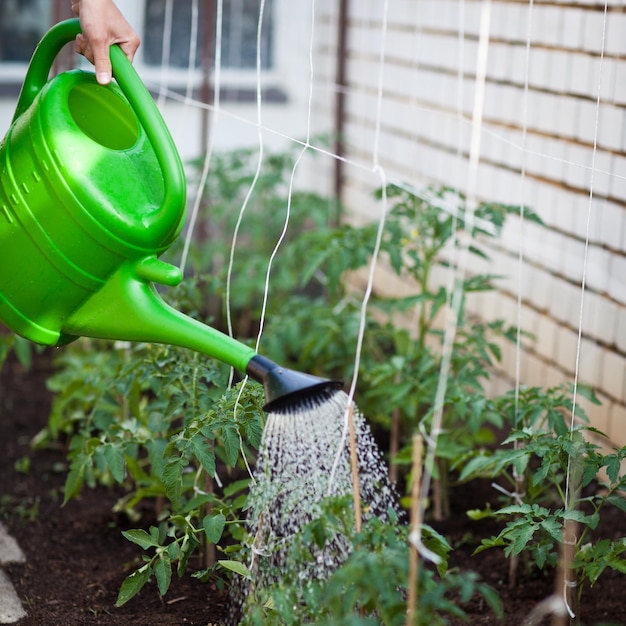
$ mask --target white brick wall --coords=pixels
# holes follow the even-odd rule
[[[583,302],[579,368],[580,379],[592,384],[607,403],[600,409],[588,408],[617,442],[626,428],[626,224],[626,14],[621,3],[609,3],[605,30],[603,3],[581,1],[530,5],[502,0],[493,0],[480,157],[475,188],[482,199],[531,205],[547,223],[545,228],[524,224],[522,281],[517,280],[520,224],[513,220],[491,252],[493,268],[509,275],[498,283],[501,293],[470,298],[469,308],[488,319],[505,315],[511,324],[517,320],[517,297],[521,288],[522,318],[538,336],[536,342],[525,342],[521,383],[552,385],[575,379],[583,272],[586,289]],[[478,0],[465,0],[465,21],[461,24],[457,0],[389,0],[389,6],[379,158],[389,180],[402,180],[418,186],[447,184],[467,192],[469,152],[475,89],[477,42],[483,3]],[[351,4],[348,62],[348,117],[346,128],[350,159],[371,164],[376,120],[382,3],[369,0]],[[362,220],[375,206],[363,200],[379,182],[357,168],[349,168],[345,199]],[[504,349],[503,376],[491,385],[499,390],[514,377],[514,346]],[[527,42],[530,46],[529,71],[526,75]],[[492,271],[474,264],[471,271]]]

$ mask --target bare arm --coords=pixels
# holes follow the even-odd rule
[[[112,73],[109,54],[109,47],[114,44],[118,44],[131,62],[140,43],[139,37],[112,0],[71,0],[72,11],[80,20],[82,32],[76,39],[76,51],[84,56],[95,65],[97,81],[101,84],[106,84],[110,82]]]

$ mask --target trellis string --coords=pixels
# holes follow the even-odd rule
[[[211,109],[213,113],[208,129],[208,140],[207,151],[203,163],[203,167],[196,191],[191,213],[188,222],[180,265],[180,269],[184,273],[186,266],[193,236],[208,177],[215,144],[215,131],[221,109],[221,83],[222,49],[223,19],[223,0],[217,0],[215,32],[215,52],[213,88],[214,105]]]
[[[528,126],[530,57],[531,47],[532,23],[534,0],[529,0],[528,10],[524,68],[524,80],[522,129],[519,201],[520,207],[519,245],[518,256],[517,279],[516,324],[514,410],[514,426],[518,428],[519,418],[519,400],[521,373],[521,346],[522,324],[522,294],[524,259],[525,190],[526,182],[526,147]],[[518,478],[517,469],[514,465],[513,471],[516,481]],[[514,450],[520,446],[517,438],[514,443]]]
[[[264,142],[262,128],[262,99],[261,74],[262,60],[261,49],[263,20],[265,13],[265,0],[261,0],[258,14],[256,40],[256,111],[258,126],[258,157],[254,175],[239,212],[232,238],[227,272],[226,287],[226,306],[227,326],[229,335],[233,336],[231,301],[232,275],[239,231],[247,208],[260,176],[264,155]],[[257,484],[254,474],[249,464],[244,449],[242,435],[238,427],[239,447],[252,485]],[[237,424],[238,411],[243,393],[249,378],[246,374],[243,380],[238,392],[234,408],[233,417]],[[231,366],[229,376],[229,386],[231,386],[234,378],[235,370]]]
[[[157,106],[162,109],[165,104],[167,89],[167,79],[170,63],[171,41],[173,17],[173,0],[166,0],[165,4],[163,30],[162,43],[161,66],[161,77],[157,102]]]
[[[382,102],[384,90],[384,73],[385,51],[389,5],[388,0],[385,0],[383,8],[381,40],[379,59],[379,64],[375,132],[372,156],[373,164],[370,169],[371,173],[380,177],[382,192],[380,203],[380,214],[377,231],[369,267],[366,287],[361,304],[354,361],[353,374],[348,395],[348,408],[344,415],[344,424],[340,440],[330,474],[327,492],[329,496],[334,486],[336,474],[349,432],[351,415],[349,407],[353,404],[358,378],[367,317],[367,308],[373,289],[374,278],[383,236],[387,209],[387,182],[385,170],[380,164],[380,135],[382,112]]]
[[[312,112],[314,65],[313,59],[315,26],[315,0],[311,2],[311,26],[309,35],[310,39],[309,44],[309,84],[307,110],[306,133],[306,139],[299,154],[294,163],[291,174],[289,183],[286,213],[283,227],[275,246],[270,256],[266,273],[265,285],[261,313],[259,323],[259,329],[256,342],[256,348],[258,352],[264,326],[269,296],[269,286],[273,262],[283,242],[287,232],[291,216],[291,208],[295,175],[301,160],[310,147],[311,118]]]
[[[570,434],[573,432],[577,405],[577,395],[579,380],[579,375],[584,307],[584,301],[587,275],[591,217],[594,197],[595,163],[597,147],[601,97],[603,63],[606,37],[606,25],[608,6],[607,0],[605,0],[602,28],[602,36],[598,75],[598,88],[596,102],[594,126],[594,138],[590,170],[589,195],[588,199],[586,225],[583,259],[583,265],[581,281],[577,344],[575,366],[573,397],[572,408],[570,419]],[[566,506],[570,506],[571,458],[569,458],[565,492]]]
[[[589,196],[587,210],[586,226],[580,294],[580,302],[573,392],[572,409],[570,419],[570,438],[573,434],[575,423],[578,392],[584,306],[588,262],[591,216],[594,198],[595,164],[597,148],[602,82],[602,74],[606,36],[606,27],[608,7],[608,2],[605,0],[602,27],[602,35],[600,57],[598,73],[598,87],[596,103],[594,126],[594,138],[591,162],[591,173],[589,185]],[[571,484],[572,480],[572,454],[568,458],[565,487],[565,510],[572,508]],[[562,592],[566,610],[571,618],[575,618],[575,613],[569,603],[568,589],[572,586],[572,582],[568,578],[565,564],[563,564],[563,587]],[[565,536],[564,530],[562,541],[576,541]]]
[[[438,441],[442,426],[443,411],[453,345],[457,327],[458,317],[463,296],[463,283],[471,236],[475,225],[473,217],[476,201],[476,193],[484,101],[491,12],[491,0],[482,0],[476,68],[475,91],[473,109],[472,133],[470,144],[466,208],[465,216],[466,234],[460,241],[459,262],[454,268],[455,276],[454,290],[451,302],[451,308],[446,317],[440,372],[437,385],[431,427],[426,441],[427,445],[421,489],[422,500],[420,514],[423,520],[427,500],[429,496]],[[420,528],[412,539],[417,548],[423,552]]]

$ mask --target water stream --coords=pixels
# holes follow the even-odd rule
[[[322,514],[322,504],[327,497],[351,495],[353,487],[349,440],[343,434],[349,399],[346,393],[334,390],[279,412],[268,414],[254,475],[256,481],[251,488],[248,501],[249,565],[254,580],[244,582],[234,591],[235,603],[241,605],[252,584],[257,589],[265,588],[286,575],[297,575],[302,581],[327,578],[349,555],[351,544],[349,537],[338,534],[322,548],[310,546],[311,559],[298,563],[290,563],[289,549],[295,535],[309,522]],[[397,496],[388,479],[388,470],[381,453],[362,414],[353,405],[360,492],[364,520],[374,515],[385,518],[390,509],[398,510]]]

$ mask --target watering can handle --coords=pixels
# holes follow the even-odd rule
[[[152,97],[137,74],[134,68],[118,45],[114,45],[109,48],[114,77],[130,104],[151,142],[164,178],[164,196],[160,214],[167,213],[169,208],[175,213],[179,211],[181,200],[184,196],[185,182],[183,170],[175,145]],[[13,121],[25,112],[46,83],[54,60],[65,44],[72,42],[81,31],[79,19],[75,18],[57,23],[44,35],[33,54],[18,101]]]

